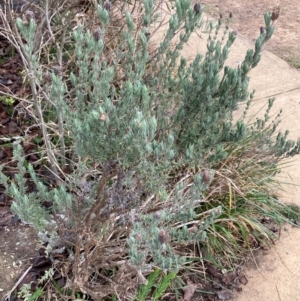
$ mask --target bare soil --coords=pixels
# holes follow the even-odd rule
[[[0,300],[3,300],[4,297],[9,291],[24,271],[24,270],[29,264],[37,255],[37,251],[35,250],[37,237],[35,231],[31,228],[27,226],[21,225],[14,225],[10,225],[2,228],[0,228],[0,279]]]

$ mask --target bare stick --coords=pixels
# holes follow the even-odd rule
[[[9,301],[11,299],[11,295],[18,286],[26,276],[31,269],[32,268],[32,264],[24,273],[22,276],[14,286],[7,294],[8,295],[6,295],[4,300],[8,300]]]

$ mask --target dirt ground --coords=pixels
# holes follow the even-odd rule
[[[24,267],[28,267],[28,265],[37,254],[36,250],[36,241],[37,239],[35,231],[31,228],[27,226],[21,225],[16,226],[12,225],[4,228],[0,228],[0,296],[0,300],[2,300],[7,292],[11,289],[13,285],[18,279],[21,274],[22,274]]]

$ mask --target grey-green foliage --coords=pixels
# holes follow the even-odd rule
[[[235,69],[224,65],[236,36],[226,25],[224,35],[219,38],[219,33],[223,28],[221,22],[208,24],[209,35],[206,55],[198,55],[190,64],[179,53],[196,29],[200,28],[203,8],[198,14],[191,8],[189,0],[176,0],[176,13],[171,16],[165,37],[153,55],[149,51],[149,37],[150,25],[154,22],[153,11],[155,0],[144,0],[143,26],[137,31],[130,12],[125,14],[125,28],[118,34],[113,57],[106,58],[105,45],[110,22],[108,12],[99,5],[98,14],[103,28],[95,34],[79,26],[73,33],[75,47],[76,67],[65,72],[68,79],[53,72],[49,91],[50,98],[62,115],[66,127],[74,143],[74,152],[81,164],[91,159],[105,166],[114,164],[131,178],[141,190],[139,197],[142,202],[151,194],[162,200],[159,209],[164,208],[164,217],[156,221],[150,213],[151,201],[136,207],[129,203],[136,219],[131,233],[127,240],[133,265],[146,266],[146,258],[150,253],[154,262],[166,270],[177,268],[184,260],[176,256],[169,244],[161,244],[158,240],[159,231],[164,228],[172,238],[183,243],[192,240],[205,241],[205,231],[221,213],[219,207],[207,214],[197,216],[194,209],[201,203],[203,193],[209,184],[202,180],[198,166],[212,167],[226,157],[226,146],[231,143],[237,143],[250,132],[243,120],[233,122],[233,114],[241,100],[251,102],[253,95],[248,92],[248,72],[258,64],[263,45],[271,36],[274,30],[270,22],[270,15],[265,15],[266,31],[257,38],[254,50],[248,50],[243,63]],[[40,229],[44,228],[51,217],[41,205],[44,200],[52,201],[56,212],[72,208],[72,196],[66,192],[67,183],[50,192],[36,177],[32,167],[28,164],[28,170],[37,187],[37,192],[27,194],[24,180],[25,164],[18,147],[15,158],[19,160],[20,175],[16,175],[16,184],[6,185],[8,193],[14,197],[13,209],[23,219]],[[258,120],[251,130],[261,132],[262,147],[268,148],[277,155],[298,153],[300,143],[288,142],[286,135],[280,134],[273,142],[271,135],[275,130],[262,131],[268,118],[268,111],[265,120]],[[180,180],[183,176],[177,174],[181,169],[194,171],[187,181]],[[192,222],[198,219],[202,222],[196,224],[195,232],[191,233],[186,224]],[[118,182],[113,182],[108,185],[106,192],[118,186]],[[173,46],[173,39],[177,33],[179,41]],[[87,198],[91,204],[94,197],[91,193]],[[23,35],[27,35],[27,30],[20,29]],[[27,56],[35,61],[37,57]]]
[[[221,207],[217,207],[206,213],[206,217],[198,218],[193,208],[200,204],[193,199],[194,203],[185,204],[173,198],[175,206],[171,209],[158,211],[154,214],[149,214],[140,216],[139,220],[135,222],[129,237],[127,241],[129,246],[129,253],[132,264],[143,269],[151,268],[151,264],[147,264],[147,257],[151,254],[154,262],[162,269],[166,271],[177,270],[185,263],[185,258],[175,255],[170,244],[171,239],[180,244],[186,244],[192,241],[204,242],[206,238],[206,229],[221,215],[222,211]],[[169,237],[166,243],[159,238],[161,230]],[[193,229],[188,229],[187,225],[194,225]],[[176,210],[174,207],[179,204],[182,205]],[[200,223],[196,221],[197,219],[202,221]],[[187,198],[182,198],[187,202]]]
[[[249,99],[248,85],[249,81],[248,72],[257,65],[263,45],[270,37],[275,29],[271,27],[269,14],[265,16],[266,32],[260,35],[255,44],[255,50],[248,50],[243,63],[237,68],[223,67],[236,34],[229,32],[226,43],[217,39],[222,23],[210,25],[206,56],[198,54],[191,64],[187,65],[186,59],[181,57],[179,66],[176,65],[180,56],[180,51],[189,38],[192,32],[200,26],[201,14],[196,14],[187,0],[176,1],[176,13],[170,18],[168,30],[158,49],[155,57],[151,58],[148,49],[149,43],[146,35],[151,14],[152,1],[145,1],[145,26],[135,35],[133,20],[129,13],[126,14],[127,29],[122,32],[120,45],[115,48],[116,58],[109,65],[103,56],[106,27],[102,28],[103,39],[96,41],[90,32],[85,32],[80,28],[74,32],[76,47],[78,74],[71,73],[70,78],[75,90],[76,99],[71,107],[65,105],[67,125],[72,132],[77,153],[83,157],[89,157],[101,162],[116,160],[126,168],[133,166],[150,175],[156,176],[157,172],[166,173],[172,168],[172,162],[198,161],[210,154],[209,160],[215,163],[226,156],[224,145],[229,142],[235,142],[245,137],[247,133],[247,126],[243,121],[233,122],[232,114],[238,107],[239,102]],[[60,77],[54,76],[53,91],[62,85]],[[179,41],[173,48],[171,44],[172,38],[179,31]],[[99,5],[98,12],[101,20],[103,9]],[[283,144],[279,142],[273,146],[280,148]],[[153,163],[148,162],[150,157],[154,158]],[[117,88],[113,82],[119,80]],[[291,148],[290,143],[284,152]],[[121,69],[122,77],[117,75]],[[105,24],[109,24],[105,16]],[[150,68],[153,72],[146,72]]]
[[[70,127],[73,131],[74,139],[79,155],[88,156],[100,161],[106,161],[111,159],[120,161],[126,167],[139,164],[145,168],[145,162],[152,154],[156,161],[163,161],[168,166],[168,160],[174,159],[176,155],[173,131],[164,129],[170,126],[170,117],[167,113],[170,107],[163,111],[158,108],[168,99],[168,95],[163,99],[165,87],[160,91],[151,85],[158,85],[153,83],[148,87],[145,80],[146,69],[150,67],[150,56],[148,50],[148,41],[146,34],[148,30],[146,26],[139,32],[139,36],[136,39],[132,17],[127,12],[126,17],[127,29],[122,32],[122,40],[115,50],[116,58],[109,66],[101,56],[103,49],[103,40],[95,41],[90,33],[84,33],[81,28],[74,33],[76,42],[77,64],[79,71],[78,75],[71,74],[70,78],[76,90],[76,100],[74,104],[76,110],[68,119]],[[170,19],[170,27],[158,51],[157,57],[154,61],[163,61],[160,70],[165,70],[159,76],[161,84],[166,76],[171,74],[180,50],[185,42],[200,19],[200,15],[196,15],[192,9],[187,7],[188,1],[178,1],[178,12]],[[187,28],[175,50],[171,51],[170,46],[171,40],[184,21]],[[116,89],[112,82],[116,77],[116,73],[120,69],[118,65],[121,60],[123,76],[120,80],[120,88]],[[151,20],[153,1],[147,1],[145,20]],[[89,51],[93,51],[93,60],[90,59]],[[99,17],[103,9],[99,6]],[[102,28],[103,36],[105,35],[105,28]],[[107,120],[100,120],[101,115]],[[84,47],[85,55],[81,54]]]
[[[34,72],[36,77],[40,78],[42,76],[41,72],[39,68],[38,56],[35,56],[33,53],[35,45],[35,35],[37,26],[36,21],[32,18],[29,19],[28,25],[24,25],[22,19],[18,18],[17,17],[16,22],[17,28],[19,29],[22,35],[22,36],[26,42],[26,44],[24,44],[24,53],[23,53],[26,57],[28,65],[28,69],[33,72]]]
[[[32,225],[38,230],[45,231],[45,230],[51,219],[48,211],[42,205],[46,202],[51,202],[53,206],[53,213],[60,213],[69,211],[72,206],[72,195],[66,192],[66,188],[63,184],[57,188],[49,190],[49,189],[37,176],[32,165],[27,163],[22,152],[22,147],[18,142],[14,146],[13,159],[17,161],[18,172],[14,177],[14,181],[10,181],[2,172],[2,165],[0,169],[0,183],[5,185],[6,193],[12,197],[14,201],[11,206],[11,208],[18,216],[22,220]],[[33,181],[36,187],[33,191],[28,191],[29,181]],[[27,171],[30,175],[30,179],[27,179],[26,175]]]

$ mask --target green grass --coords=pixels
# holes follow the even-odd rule
[[[206,193],[209,196],[199,211],[205,211],[221,205],[222,209],[222,214],[209,229],[207,234],[206,247],[212,258],[219,258],[219,263],[227,268],[232,266],[233,262],[241,261],[245,256],[251,252],[251,248],[261,245],[272,245],[278,237],[263,221],[266,217],[273,224],[279,228],[286,222],[292,223],[300,217],[300,212],[299,208],[295,209],[293,205],[286,205],[276,198],[276,195],[281,188],[281,183],[275,180],[275,175],[279,173],[282,167],[280,163],[282,158],[277,158],[267,150],[260,149],[259,144],[260,138],[252,135],[228,149],[228,155],[225,160],[216,166],[215,177],[211,185]]]

